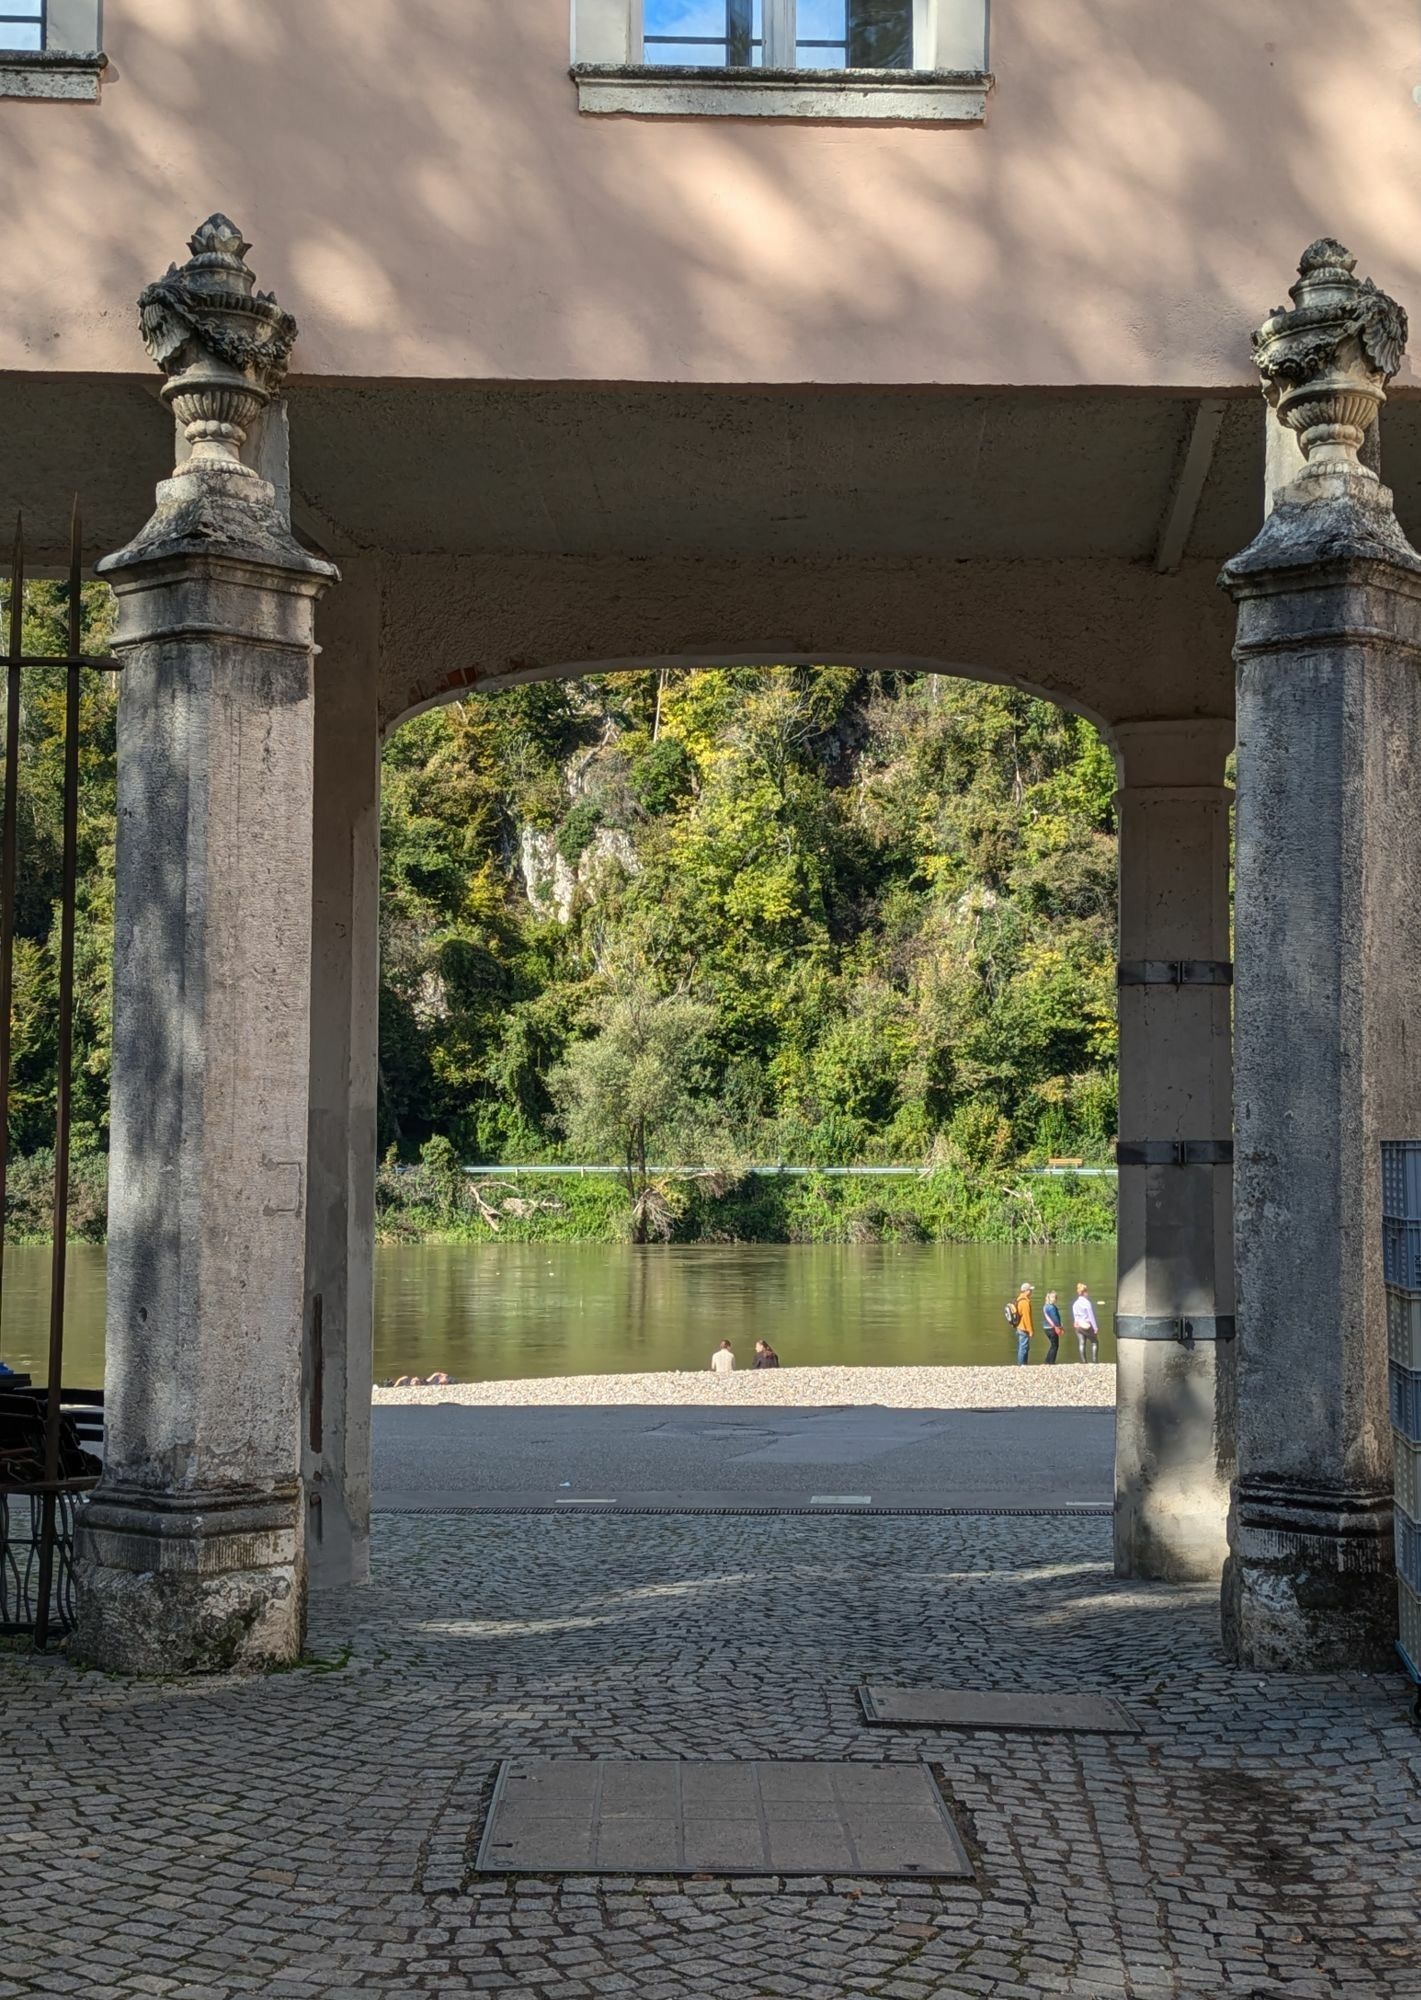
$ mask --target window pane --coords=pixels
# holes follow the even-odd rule
[[[913,0],[799,0],[797,15],[798,62],[805,67],[909,68],[913,66]]]
[[[43,47],[43,0],[0,0],[0,49],[37,51]]]
[[[763,0],[645,0],[644,61],[709,67],[758,66],[763,62]]]

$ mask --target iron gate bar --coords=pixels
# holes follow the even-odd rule
[[[67,1267],[67,1223],[70,1174],[82,671],[119,671],[118,660],[82,652],[82,519],[77,495],[71,512],[66,648],[62,655],[28,655],[22,649],[25,570],[23,519],[18,516],[11,568],[7,655],[5,793],[0,825],[0,1312],[3,1308],[5,1201],[9,1150],[8,1123],[11,1076],[13,975],[18,849],[19,744],[23,669],[63,669],[67,675],[64,714],[60,957],[59,971],[54,1184],[48,1367],[43,1410],[43,1477],[37,1482],[7,1489],[10,1495],[27,1498],[39,1514],[38,1589],[34,1605],[33,1634],[37,1648],[48,1644],[58,1555],[59,1617],[66,1630],[71,1618],[72,1566],[68,1542],[74,1497],[94,1483],[92,1477],[61,1477],[60,1463],[63,1428],[63,1372]]]
[[[77,495],[71,515],[64,749],[60,966],[49,1350],[45,1414],[44,1493],[35,1643],[42,1650],[47,1643],[54,1543],[55,1484],[58,1480],[67,1264],[67,1225],[70,1171],[75,935],[76,921],[82,618],[81,514]]]
[[[4,774],[3,831],[0,835],[0,1325],[3,1325],[3,1302],[8,1163],[8,1113],[12,1041],[11,1030],[14,925],[16,901],[16,855],[18,831],[18,765],[21,697],[24,564],[22,516],[17,514],[11,572],[6,708],[6,737]]]

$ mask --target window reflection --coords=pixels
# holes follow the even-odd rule
[[[646,62],[711,67],[749,67],[763,64],[763,0],[645,0],[645,58]]]
[[[797,0],[797,63],[802,67],[827,68],[913,68],[913,0]]]

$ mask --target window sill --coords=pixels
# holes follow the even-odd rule
[[[985,72],[936,71],[704,69],[654,65],[579,65],[572,68],[581,113],[660,117],[763,117],[812,120],[982,123],[993,78]]]
[[[102,52],[0,50],[0,98],[43,100],[94,101],[99,100],[101,78],[108,59]]]

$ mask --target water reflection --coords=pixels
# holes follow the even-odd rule
[[[467,1245],[387,1248],[378,1253],[375,1378],[442,1370],[464,1379],[703,1368],[721,1338],[730,1338],[747,1366],[757,1337],[769,1340],[787,1365],[819,1363],[902,1365],[1008,1363],[1016,1345],[1001,1308],[1022,1277],[1031,1277],[1039,1304],[1048,1285],[1060,1291],[1068,1325],[1061,1360],[1075,1357],[1068,1305],[1079,1278],[1101,1302],[1101,1360],[1113,1359],[1114,1246],[1088,1243],[1043,1251],[997,1246],[776,1246]],[[45,1249],[8,1249],[0,1352],[11,1366],[42,1376],[47,1342],[49,1257]],[[66,1375],[76,1385],[102,1379],[103,1250],[71,1247]]]

